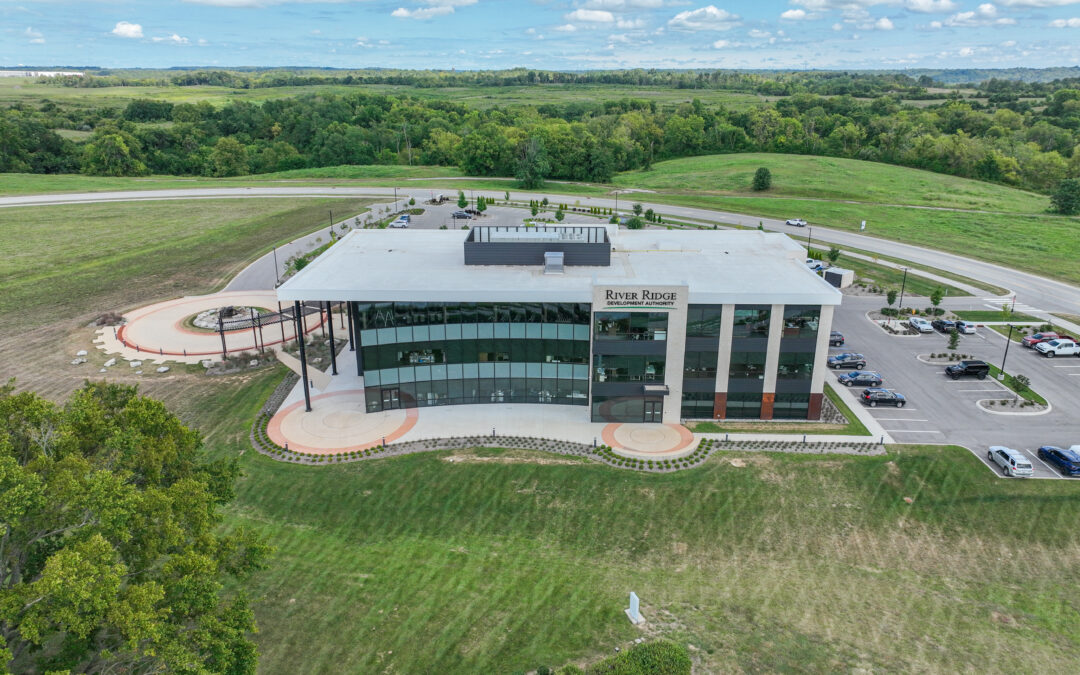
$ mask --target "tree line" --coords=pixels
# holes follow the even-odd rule
[[[134,100],[124,108],[61,106],[48,101],[37,107],[22,105],[0,110],[0,171],[128,176],[148,174],[230,176],[326,166],[383,164],[455,166],[472,176],[517,176],[530,186],[549,178],[608,183],[616,172],[649,168],[655,161],[697,155],[754,151],[839,156],[901,165],[1049,192],[1062,179],[1080,177],[1080,89],[1064,88],[1021,110],[1006,105],[983,108],[968,101],[952,100],[925,107],[910,106],[892,94],[870,99],[801,93],[740,110],[694,101],[675,105],[628,98],[608,100],[472,109],[460,103],[364,92],[308,94],[256,104],[239,100],[219,108],[205,102],[176,104],[158,100]],[[88,139],[77,141],[57,135],[58,128],[90,131]]]

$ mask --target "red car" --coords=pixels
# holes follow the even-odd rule
[[[1041,332],[1029,336],[1025,336],[1021,341],[1022,345],[1029,348],[1034,348],[1035,345],[1039,343],[1057,339],[1071,340],[1074,341],[1076,340],[1070,336],[1060,335],[1054,332]]]

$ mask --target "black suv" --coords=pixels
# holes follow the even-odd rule
[[[864,402],[870,407],[875,407],[878,405],[893,405],[901,409],[906,403],[906,398],[901,394],[897,392],[880,388],[868,388],[863,391],[862,398]]]
[[[990,366],[986,362],[977,360],[966,360],[950,365],[945,368],[945,373],[955,380],[963,376],[974,376],[981,380],[986,378],[990,371]]]
[[[936,330],[943,333],[949,333],[956,328],[955,322],[947,319],[936,319],[931,322],[932,327]]]
[[[830,334],[829,344],[834,347],[838,347],[844,345],[845,339],[842,333],[837,331],[832,331]]]
[[[468,212],[461,210],[463,211],[456,211],[452,213],[451,217],[454,219],[471,219],[471,216]]]

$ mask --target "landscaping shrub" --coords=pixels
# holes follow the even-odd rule
[[[666,640],[638,644],[621,653],[603,660],[589,667],[586,672],[589,675],[607,674],[612,675],[690,675],[692,664],[686,648]]]

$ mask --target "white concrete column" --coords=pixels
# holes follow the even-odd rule
[[[722,308],[716,371],[717,371],[715,393],[726,393],[728,389],[728,384],[733,336],[733,327],[735,304],[724,304]]]
[[[775,393],[781,340],[784,326],[783,315],[785,306],[773,304],[771,308],[763,387],[763,393]]]
[[[688,314],[688,287],[677,287],[678,299],[675,305],[668,313],[668,325],[664,380],[670,390],[663,402],[663,422],[677,424],[681,421],[682,389],[686,342],[686,333]]]
[[[823,392],[823,387],[825,378],[832,321],[835,307],[831,305],[825,305],[821,308],[816,345],[810,392],[819,394]]]

